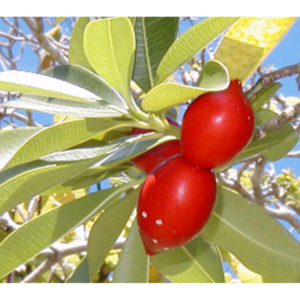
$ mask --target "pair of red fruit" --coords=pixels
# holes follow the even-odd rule
[[[233,80],[226,90],[218,92],[210,92],[196,98],[188,108],[183,117],[180,140],[172,140],[158,146],[132,160],[134,164],[149,174],[143,185],[139,196],[137,210],[137,219],[141,237],[147,254],[153,255],[185,244],[198,235],[208,221],[213,209],[216,198],[216,181],[213,169],[222,166],[234,158],[249,142],[253,134],[255,124],[254,113],[251,105],[242,90],[240,80]],[[149,132],[142,129],[134,128],[130,134],[135,134]],[[175,122],[169,119],[170,124],[178,126]]]

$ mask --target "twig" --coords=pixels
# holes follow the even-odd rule
[[[23,279],[22,283],[25,283],[34,282],[40,277],[56,263],[62,259],[65,256],[86,251],[87,244],[86,240],[81,242],[75,242],[67,244],[59,243],[57,243],[50,248],[46,249],[39,254],[39,258],[40,257],[46,256],[47,257],[45,261],[44,261],[35,269],[27,276]]]
[[[289,154],[288,153],[286,157],[293,158],[299,158],[300,156],[300,150],[291,152]]]
[[[263,206],[265,202],[265,198],[264,198],[261,185],[262,177],[264,169],[266,162],[265,158],[261,157],[257,160],[255,168],[251,177],[252,187],[253,188],[254,202],[260,205],[261,206]]]
[[[291,65],[277,70],[261,76],[261,77],[255,85],[247,92],[247,96],[250,101],[254,100],[261,91],[269,86],[276,81],[283,78],[291,76],[296,74],[300,74],[300,63],[292,65]]]
[[[256,129],[254,134],[253,139],[254,140],[260,139],[273,132],[275,132],[281,129],[285,124],[290,122],[294,120],[300,113],[300,103],[295,104],[297,105],[291,106],[290,106],[284,110],[282,112],[278,117],[263,125],[257,128]]]
[[[23,19],[28,26],[29,27],[40,44],[49,54],[52,58],[53,60],[57,61],[62,65],[67,65],[68,61],[64,55],[60,52],[57,46],[52,43],[48,36],[43,32],[43,27],[42,18],[40,17],[36,17],[34,22],[33,18],[28,17],[24,17]]]

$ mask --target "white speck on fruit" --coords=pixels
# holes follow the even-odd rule
[[[155,221],[157,225],[162,225],[163,223],[161,219],[159,219]]]
[[[147,218],[147,214],[144,210],[142,213],[142,216],[145,218]]]
[[[152,239],[153,243],[157,244],[158,242],[156,239]]]
[[[250,120],[250,116],[249,117],[248,115],[247,120]]]
[[[167,247],[162,248],[167,251],[168,250],[170,249]]]

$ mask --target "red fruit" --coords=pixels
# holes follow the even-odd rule
[[[173,155],[181,152],[180,144],[179,140],[171,140],[159,145],[144,153],[136,157],[131,160],[134,164],[145,172],[149,174],[152,170],[162,162]],[[130,134],[131,135],[153,132],[155,130],[150,130],[138,128],[133,128]],[[167,117],[168,121],[175,126],[179,128],[179,124],[172,119]]]
[[[184,115],[182,124],[181,137],[181,148],[184,157],[193,164],[206,169],[212,169],[223,165],[230,161],[248,144],[253,134],[255,125],[254,113],[251,105],[242,90],[241,84],[239,80],[233,80],[225,91],[207,93],[197,98],[188,108]]]
[[[214,206],[216,195],[216,183],[214,173],[209,170],[205,170],[193,165],[184,159],[180,153],[171,157],[157,167],[147,178],[143,185],[139,196],[137,208],[137,220],[142,240],[147,254],[152,255],[176,247],[183,245],[191,240],[200,232],[207,222]]]

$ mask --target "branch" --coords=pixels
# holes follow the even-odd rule
[[[300,74],[300,63],[292,65],[291,65],[275,71],[267,74],[263,75],[253,87],[247,92],[247,96],[250,101],[253,101],[262,90],[270,86],[271,84],[280,79],[291,76],[296,74]]]
[[[63,257],[87,251],[87,240],[75,241],[77,242],[67,243],[68,244],[58,242],[54,244],[50,247],[42,251],[37,257],[47,257],[36,269],[34,269],[31,273],[25,277],[21,283],[27,283],[34,282],[40,277],[55,264],[58,262],[61,262]],[[122,248],[126,239],[123,237],[119,237],[114,245],[113,249],[117,249]]]
[[[36,17],[34,22],[32,18],[28,17],[24,17],[23,19],[27,25],[31,30],[36,38],[40,44],[49,54],[52,58],[53,60],[57,61],[62,65],[67,65],[68,61],[65,56],[61,53],[57,46],[52,43],[48,36],[44,34],[43,29],[42,17]]]
[[[25,277],[21,283],[25,283],[34,282],[40,277],[55,264],[61,260],[65,256],[82,252],[86,250],[87,245],[87,241],[81,241],[79,242],[75,242],[66,244],[60,243],[56,243],[50,248],[43,250],[39,255],[39,257],[46,257],[46,259],[35,269],[26,277]]]
[[[265,205],[265,209],[268,215],[275,218],[284,220],[288,222],[296,229],[299,234],[300,232],[300,223],[297,219],[298,216],[297,213],[291,210],[285,206],[276,202],[275,204],[277,208],[278,209],[274,209],[270,207],[266,206]]]
[[[282,112],[278,117],[265,124],[261,126],[256,128],[254,133],[253,140],[255,140],[260,139],[264,137],[268,134],[275,132],[281,129],[285,124],[290,122],[294,120],[300,113],[300,103],[298,103],[294,106],[290,106],[284,110]]]

